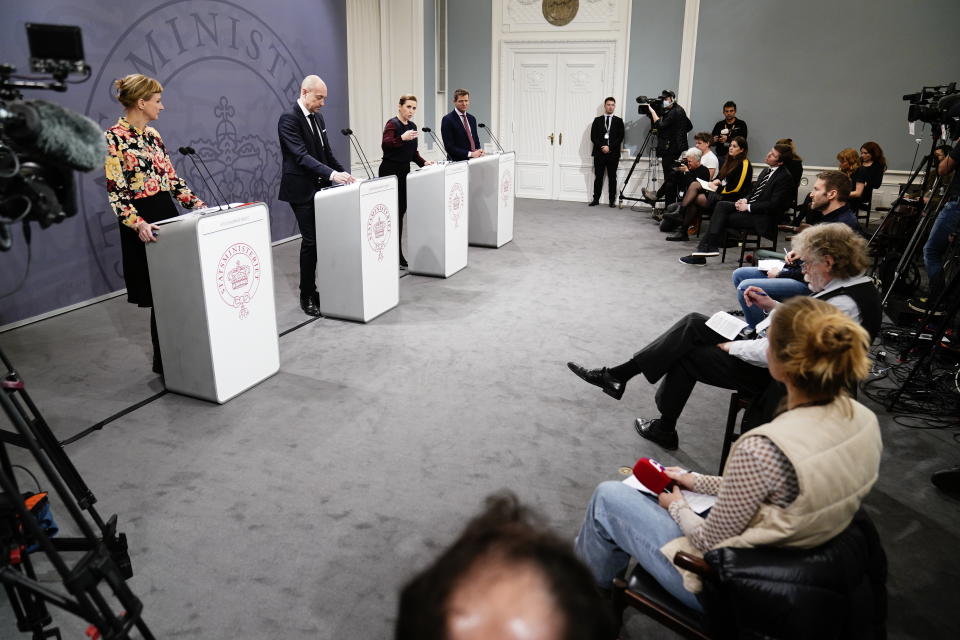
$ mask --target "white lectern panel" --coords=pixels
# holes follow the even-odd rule
[[[515,152],[508,152],[502,154],[485,156],[469,160],[470,172],[470,215],[469,244],[474,245],[492,247],[500,247],[513,239],[514,182],[515,168]]]
[[[468,254],[469,209],[467,195],[469,191],[469,167],[466,161],[426,167],[407,176],[407,194],[408,208],[406,226],[407,232],[409,271],[416,274],[433,276],[448,277],[467,266]]]
[[[317,234],[317,283],[321,312],[323,316],[366,322],[397,306],[399,298],[399,247],[397,233],[397,184],[395,175],[322,190],[316,194],[314,203]]]
[[[166,387],[171,391],[222,403],[279,371],[279,350],[273,278],[271,240],[268,209],[262,202],[217,212],[187,214],[161,223],[160,241],[146,246]]]

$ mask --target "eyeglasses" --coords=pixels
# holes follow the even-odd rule
[[[803,260],[802,262],[801,269],[803,272],[808,271],[810,266],[814,264],[817,264],[818,261],[812,260]]]

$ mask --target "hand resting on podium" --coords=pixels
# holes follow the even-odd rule
[[[350,174],[346,172],[342,172],[334,171],[330,177],[331,182],[342,184],[350,184],[356,182],[356,178]]]

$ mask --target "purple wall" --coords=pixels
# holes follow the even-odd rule
[[[313,72],[322,76],[330,91],[324,113],[330,132],[348,126],[345,0],[314,2],[287,0],[244,0],[242,4],[220,0],[148,1],[124,4],[109,0],[51,0],[43,2],[6,3],[0,30],[0,63],[13,63],[21,74],[30,74],[24,22],[80,25],[87,59],[93,70],[91,79],[62,94],[45,91],[25,92],[24,98],[46,99],[89,116],[106,130],[123,112],[112,96],[112,80],[137,71],[157,78],[164,86],[164,111],[154,125],[162,135],[178,172],[207,203],[214,200],[188,160],[175,151],[180,146],[191,145],[204,155],[229,201],[266,201],[270,207],[274,240],[298,233],[289,205],[276,200],[280,169],[280,154],[276,131],[277,118],[295,102],[302,77]],[[18,225],[15,231],[13,249],[0,255],[0,300],[0,326],[123,288],[117,222],[106,200],[103,170],[78,175],[78,215],[42,231],[34,224],[29,275],[21,290],[9,297],[27,269],[27,247]],[[347,166],[350,152],[343,136],[331,133],[331,143],[340,162]]]

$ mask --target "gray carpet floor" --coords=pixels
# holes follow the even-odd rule
[[[667,241],[644,212],[548,201],[518,200],[514,241],[497,250],[470,248],[468,268],[446,280],[406,275],[400,282],[400,306],[367,325],[320,319],[281,337],[281,372],[221,407],[170,393],[65,448],[96,497],[101,515],[119,514],[120,527],[129,537],[135,574],[130,587],[144,600],[146,620],[159,638],[390,638],[399,586],[451,541],[488,493],[507,487],[547,516],[558,532],[572,540],[593,487],[643,455],[713,473],[718,465],[728,391],[698,386],[680,424],[681,449],[671,454],[636,436],[632,422],[637,415],[655,415],[653,388],[637,377],[619,403],[575,378],[564,365],[570,359],[592,366],[620,363],[682,314],[692,310],[707,312],[735,307],[730,262],[696,269],[676,262],[685,249]],[[879,407],[886,447],[880,481],[866,502],[890,554],[890,637],[956,638],[960,628],[952,610],[958,602],[960,503],[939,493],[928,481],[931,471],[960,462],[955,431],[918,431],[900,427]],[[150,370],[149,314],[117,298],[0,335],[0,345],[13,360],[58,438],[64,439],[163,388]],[[298,241],[275,247],[278,323],[282,331],[304,322],[296,297]],[[628,617],[626,637],[673,637],[640,616]],[[0,638],[18,638],[9,606],[0,603]],[[54,617],[70,638],[79,636],[84,625],[59,611]],[[43,562],[43,580],[55,578]]]

